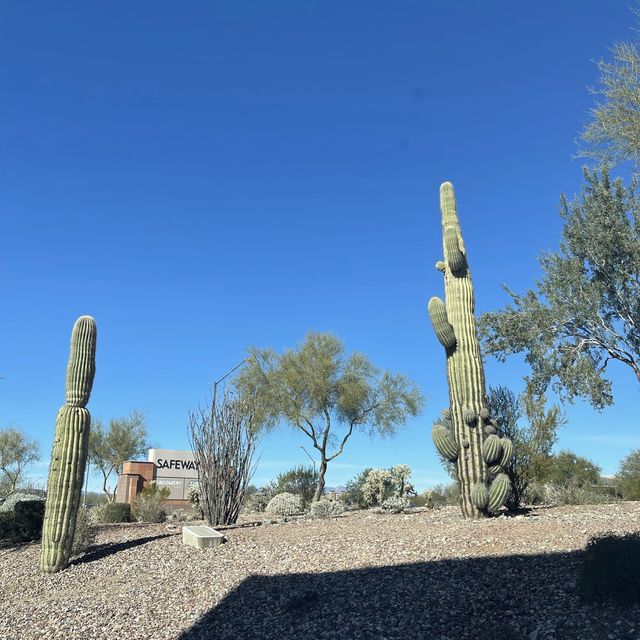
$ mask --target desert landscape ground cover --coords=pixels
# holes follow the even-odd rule
[[[640,502],[624,502],[607,505],[536,507],[525,513],[473,521],[463,520],[458,506],[388,515],[361,510],[328,520],[294,519],[284,523],[226,529],[227,542],[214,550],[200,550],[182,545],[179,527],[142,523],[101,525],[96,543],[64,572],[44,576],[39,569],[39,542],[0,549],[0,592],[2,599],[0,637],[7,639],[43,638],[192,640],[198,638],[316,638],[464,640],[468,638],[600,640],[640,638],[640,606],[622,607],[581,602],[575,587],[577,572],[588,538],[606,532],[640,532]],[[260,513],[241,516],[240,525],[259,520]]]

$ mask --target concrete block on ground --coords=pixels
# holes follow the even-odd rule
[[[211,527],[202,525],[204,526],[182,526],[182,538],[183,544],[189,545],[198,548],[208,548],[217,546],[224,541],[224,535]]]

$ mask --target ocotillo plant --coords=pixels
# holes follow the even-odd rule
[[[70,353],[66,376],[66,401],[57,414],[55,435],[48,479],[44,522],[42,535],[41,568],[44,573],[52,573],[63,569],[67,566],[71,553],[88,451],[90,422],[90,414],[85,407],[89,399],[95,372],[96,326],[94,319],[88,316],[82,316],[76,322],[72,330]]]
[[[430,299],[428,307],[434,330],[446,353],[446,363],[449,391],[451,431],[441,424],[434,425],[432,435],[435,446],[444,457],[456,463],[462,513],[465,518],[480,518],[499,508],[505,502],[510,486],[508,476],[502,472],[512,455],[512,444],[510,440],[496,436],[495,422],[491,420],[487,407],[483,366],[476,331],[474,315],[474,292],[465,248],[461,233],[452,183],[446,182],[440,186],[440,201],[442,216],[444,261],[436,262],[436,268],[443,273],[445,282],[445,302],[436,296]]]

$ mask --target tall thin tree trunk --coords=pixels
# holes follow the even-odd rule
[[[320,500],[324,493],[325,483],[324,479],[327,468],[327,460],[323,451],[319,469],[318,476],[318,480],[315,492],[313,497],[312,502],[316,502]]]

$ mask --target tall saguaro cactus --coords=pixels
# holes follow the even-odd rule
[[[56,430],[49,472],[41,552],[41,570],[46,573],[53,573],[66,568],[70,559],[88,452],[90,421],[90,415],[86,407],[92,387],[95,372],[96,324],[93,318],[83,315],[76,322],[72,331],[70,353],[66,376],[66,402],[59,410],[56,421]]]
[[[453,186],[449,181],[440,186],[440,201],[442,217],[444,260],[436,263],[436,268],[443,273],[445,284],[445,302],[436,296],[430,299],[428,307],[435,334],[445,349],[450,404],[449,411],[453,431],[440,424],[434,425],[432,435],[435,446],[444,457],[456,463],[462,513],[465,518],[481,518],[496,510],[505,502],[510,486],[508,476],[503,472],[512,454],[512,444],[510,440],[496,436],[495,422],[490,418],[486,403],[484,371],[476,333],[474,314],[474,291],[459,223]]]

